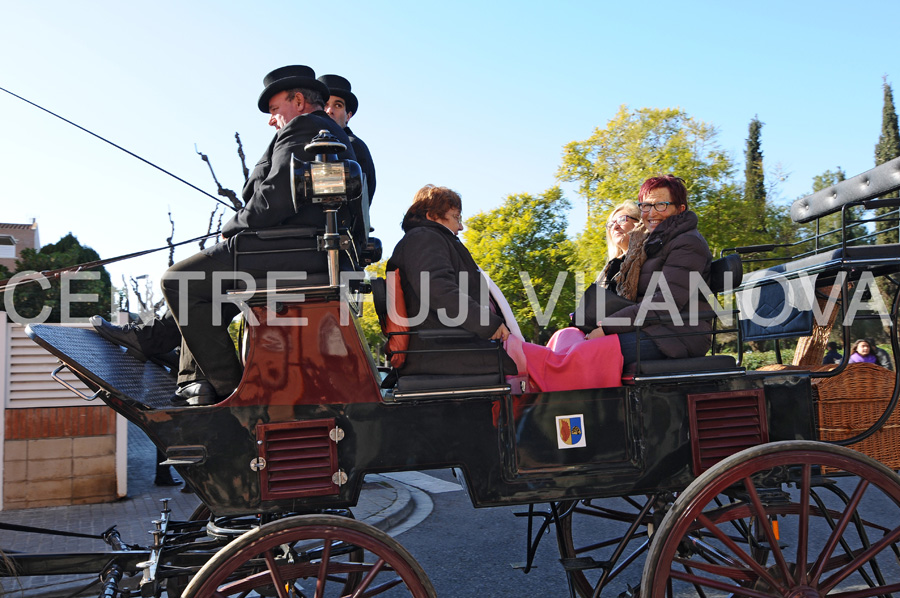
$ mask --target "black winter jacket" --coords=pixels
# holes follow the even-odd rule
[[[710,307],[706,299],[696,292],[698,284],[690,285],[691,272],[699,275],[708,286],[712,257],[707,243],[697,229],[698,218],[694,212],[686,211],[681,214],[664,219],[645,241],[643,247],[647,257],[640,270],[637,303],[611,314],[610,318],[627,318],[633,321],[641,308],[641,302],[646,301],[661,304],[665,301],[662,284],[657,284],[653,295],[647,296],[654,273],[661,273],[671,293],[674,305],[678,312],[689,312],[691,299],[696,299],[698,312],[709,311]],[[699,321],[692,327],[686,317],[682,326],[671,324],[649,325],[643,329],[649,334],[662,353],[671,358],[697,357],[706,354],[711,345],[710,334],[689,335],[685,333],[712,331],[711,322],[707,320]],[[607,334],[628,332],[629,327],[608,325],[604,323],[602,327]],[[648,317],[656,313],[669,314],[668,309],[656,308],[647,312]],[[662,339],[658,335],[677,334]]]
[[[409,320],[414,320],[427,309],[424,320],[412,330],[445,330],[461,328],[473,333],[478,337],[462,344],[457,340],[429,341],[414,335],[410,340],[410,350],[427,349],[488,348],[493,346],[489,339],[504,321],[500,313],[491,310],[488,289],[476,263],[460,240],[445,226],[426,219],[416,217],[404,219],[403,228],[406,233],[397,245],[386,267],[387,272],[399,270]],[[498,356],[496,351],[473,351],[460,352],[409,354],[400,374],[480,374],[498,371]],[[505,371],[511,374],[516,372],[515,363],[501,350]]]

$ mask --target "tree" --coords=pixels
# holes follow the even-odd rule
[[[818,242],[820,247],[841,243],[841,231],[842,223],[841,212],[818,219],[818,230],[820,235],[829,231],[835,231],[834,233],[821,237]],[[839,165],[834,171],[828,170],[819,175],[813,176],[812,189],[812,194],[832,186],[846,179],[846,173]],[[850,226],[847,230],[848,241],[866,235],[867,231],[861,226]],[[863,209],[859,206],[849,208],[847,216],[849,220],[860,220],[863,216]],[[816,235],[815,223],[811,223],[806,226],[808,236]]]
[[[381,327],[376,313],[374,307],[371,294],[365,296],[362,313],[358,320],[369,346],[370,351],[378,364],[383,364],[383,346],[386,340],[381,331]],[[385,277],[386,263],[386,259],[366,267],[366,271],[370,279]]]
[[[566,234],[567,214],[570,204],[559,187],[553,187],[540,195],[518,194],[507,196],[501,206],[491,211],[479,213],[467,220],[463,235],[467,247],[475,260],[490,276],[506,297],[527,340],[544,343],[556,329],[570,325],[568,316],[575,308],[575,275],[569,271],[574,263],[574,247]],[[534,292],[529,299],[529,286]]]
[[[745,152],[745,175],[744,198],[745,208],[757,232],[763,233],[767,232],[766,223],[766,189],[763,165],[763,154],[761,147],[760,135],[763,123],[755,116],[750,122],[748,138],[746,142],[747,146]]]
[[[45,306],[51,309],[45,322],[61,322],[64,307],[68,307],[68,316],[72,318],[86,318],[97,313],[110,318],[112,298],[112,287],[109,274],[103,267],[90,272],[78,273],[75,278],[66,280],[66,274],[63,281],[70,295],[96,295],[96,301],[83,301],[81,297],[72,297],[64,303],[60,278],[49,279],[49,286],[46,290],[36,283],[20,284],[6,293],[12,293],[12,301],[19,318],[31,319],[38,317]],[[16,273],[31,271],[39,272],[60,269],[101,259],[95,250],[80,244],[75,236],[70,233],[54,244],[45,245],[40,250],[24,249],[17,263]]]
[[[898,130],[898,119],[894,104],[891,87],[885,79],[883,83],[884,97],[882,120],[882,128],[879,140],[875,147],[875,166],[880,165],[900,156],[900,130]],[[879,231],[894,228],[889,232],[879,235],[879,243],[898,243],[897,222],[883,221],[878,221],[875,229]],[[876,213],[880,216],[890,213],[892,208],[879,208]]]
[[[661,174],[675,174],[685,179],[690,206],[700,216],[700,228],[713,250],[758,242],[759,233],[754,233],[742,204],[742,194],[732,179],[734,167],[727,153],[718,146],[716,128],[694,119],[681,110],[644,108],[632,110],[623,105],[604,128],[597,128],[588,139],[567,144],[558,174],[559,180],[577,183],[579,192],[588,202],[588,217],[586,227],[578,241],[578,259],[583,267],[598,271],[606,261],[605,220],[611,208],[625,200],[636,200],[640,185],[646,178]]]

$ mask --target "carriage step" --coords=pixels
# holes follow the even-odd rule
[[[575,558],[561,558],[560,561],[566,571],[580,571],[599,568],[608,569],[613,565],[610,561],[598,561],[591,557],[577,557]]]

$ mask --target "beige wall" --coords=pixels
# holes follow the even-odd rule
[[[22,326],[6,323],[6,313],[0,312],[0,431],[0,510],[116,501],[127,494],[127,422],[99,400],[90,402],[81,399],[50,378],[50,372],[57,366],[57,359],[26,337]],[[92,394],[71,373],[62,373],[61,377],[86,394]]]
[[[40,244],[36,220],[29,224],[22,224],[0,223],[0,235],[11,236],[16,240],[14,256],[9,258],[0,253],[0,264],[8,268],[11,272],[15,270],[15,262],[20,256],[22,250],[27,248],[40,249]]]

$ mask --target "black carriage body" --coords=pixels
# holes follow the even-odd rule
[[[640,383],[613,388],[530,394],[495,394],[457,398],[449,394],[418,400],[397,400],[378,389],[378,375],[361,331],[342,300],[331,294],[281,306],[275,318],[265,305],[252,308],[259,325],[250,327],[244,378],[234,395],[214,406],[175,408],[166,403],[175,387],[171,375],[155,364],[139,362],[87,330],[31,325],[29,335],[57,356],[91,387],[102,389],[101,397],[114,409],[143,429],[216,515],[291,512],[354,506],[366,473],[459,467],[473,504],[480,507],[619,495],[686,487],[697,474],[691,440],[690,396],[733,398],[734,394],[766,398],[752,418],[770,431],[735,444],[729,439],[725,455],[767,440],[814,438],[809,383],[804,375],[771,377],[733,376],[725,379],[661,384]],[[560,419],[580,425],[580,442],[566,444],[560,435]],[[729,427],[740,425],[726,404],[718,430],[730,439]],[[306,325],[297,325],[284,318],[306,318]]]

